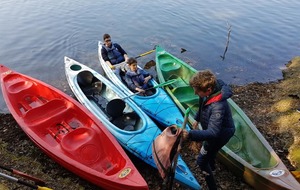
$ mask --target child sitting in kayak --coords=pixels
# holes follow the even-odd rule
[[[146,71],[140,68],[138,68],[137,64],[137,60],[134,58],[129,58],[127,62],[129,66],[129,70],[127,70],[125,79],[128,86],[130,90],[131,90],[134,92],[139,92],[139,95],[146,96],[154,95],[151,89],[148,89],[152,87],[153,87],[150,81],[153,77]]]

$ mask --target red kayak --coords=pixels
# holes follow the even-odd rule
[[[0,64],[1,85],[3,96],[9,110],[19,125],[35,144],[43,150],[47,155],[58,163],[79,176],[105,189],[126,189],[137,190],[148,189],[147,184],[117,141],[100,121],[79,103],[74,99],[61,91],[43,82],[20,73],[13,71]]]

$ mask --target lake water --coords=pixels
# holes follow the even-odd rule
[[[113,41],[120,43],[130,56],[136,56],[152,49],[159,44],[172,54],[189,63],[197,69],[204,69],[209,68],[228,83],[235,84],[245,84],[253,82],[264,82],[275,81],[282,78],[282,70],[287,62],[300,53],[300,34],[299,30],[300,22],[300,0],[233,0],[229,1],[221,0],[198,0],[166,0],[162,1],[152,0],[130,0],[124,1],[90,0],[0,0],[0,63],[20,72],[39,79],[67,92],[70,93],[64,72],[63,56],[68,56],[97,70],[102,73],[98,60],[97,49],[98,40],[102,40],[102,34],[107,33],[111,34]],[[1,93],[0,104],[1,108],[0,112],[8,112]],[[143,63],[155,58],[153,53],[138,60]],[[221,59],[228,39],[229,43],[224,61]],[[186,53],[181,53],[181,48],[187,49]],[[151,68],[150,72],[154,72],[154,68]],[[228,38],[230,28],[230,37]]]

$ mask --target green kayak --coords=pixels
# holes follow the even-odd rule
[[[231,98],[227,101],[231,107],[233,117],[236,129],[235,135],[231,139],[221,150],[218,155],[218,159],[229,168],[232,172],[241,177],[250,185],[257,189],[300,189],[300,185],[288,170],[276,153],[251,121],[236,103]],[[191,109],[189,120],[190,124],[194,121],[193,116],[195,116],[199,106],[199,97],[194,94],[193,88],[189,86],[189,79],[198,71],[189,65],[166,51],[162,47],[158,46],[156,48],[156,65],[158,80],[161,83],[174,79],[178,80],[164,88],[183,113],[189,106]]]

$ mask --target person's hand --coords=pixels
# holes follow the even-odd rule
[[[137,91],[140,93],[144,93],[145,91],[145,90],[140,88],[136,88],[136,92]]]
[[[129,58],[128,57],[127,55],[124,55],[125,62],[127,63]]]
[[[147,76],[149,77],[145,77],[144,80],[144,84],[147,84],[148,82],[151,78],[151,76]]]
[[[184,141],[188,139],[189,133],[187,130],[183,130],[182,133],[182,140]]]
[[[192,125],[192,128],[196,130],[196,129],[200,129],[198,128],[199,122],[195,121]]]
[[[110,67],[113,71],[114,70],[116,69],[114,65],[110,65]]]

